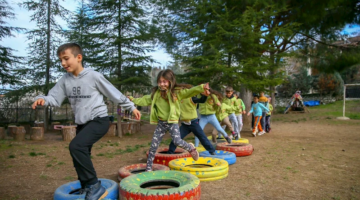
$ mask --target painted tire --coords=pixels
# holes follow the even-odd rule
[[[224,175],[215,177],[205,178],[199,178],[199,179],[201,182],[212,181],[220,180],[225,178],[229,175],[227,174]]]
[[[125,166],[119,169],[118,174],[118,180],[120,181],[128,176],[140,173],[145,172],[146,167],[146,163],[139,163],[141,164],[136,164]],[[163,170],[167,171],[171,169],[170,168],[166,166],[158,164],[153,164],[152,170],[155,171]]]
[[[237,140],[233,139],[232,142],[233,143],[244,143],[248,144],[249,142],[249,140],[244,138],[240,138]]]
[[[153,172],[146,172],[129,176],[121,181],[119,191],[120,200],[152,200],[157,199],[162,200],[166,199],[177,200],[182,200],[186,199],[199,200],[201,192],[200,185],[200,180],[195,176],[188,173],[181,172],[175,171],[155,171]],[[174,187],[176,188],[170,188],[166,189],[168,185]]]
[[[73,190],[81,187],[79,181],[75,181],[73,182],[67,183],[57,188],[54,194],[54,200],[84,200],[85,198],[85,194],[80,195],[74,194],[68,194]],[[101,182],[101,185],[105,187],[108,192],[108,195],[103,199],[106,200],[117,200],[119,196],[118,184],[114,181],[107,179],[98,178]]]
[[[158,148],[155,155],[154,162],[152,163],[168,166],[168,163],[172,160],[180,158],[191,157],[190,153],[187,151],[181,148],[176,148],[175,153],[176,154],[167,154],[168,148]],[[146,153],[148,157],[149,151],[146,152]],[[163,152],[165,153],[162,153]]]
[[[196,147],[196,148],[199,153],[207,150],[202,146],[198,145],[200,146]]]
[[[236,157],[247,156],[251,155],[254,150],[253,146],[251,144],[241,143],[233,143],[229,144],[225,143],[218,143],[216,149],[218,150],[222,150],[231,152],[235,153]]]
[[[200,152],[199,155],[201,157],[209,157],[223,159],[228,162],[229,165],[231,165],[235,163],[236,161],[236,155],[234,153],[226,151],[218,150],[214,152],[216,153],[216,155],[212,155],[207,151]]]
[[[185,172],[192,174],[196,176],[201,180],[213,178],[217,177],[221,177],[225,178],[227,176],[228,172],[228,162],[222,159],[206,157],[198,157],[200,158],[196,161],[195,161],[191,158],[186,158],[176,159],[169,162],[169,166],[171,170],[173,170]],[[201,168],[197,167],[200,165],[207,166],[203,168]],[[196,166],[191,166],[194,165]]]

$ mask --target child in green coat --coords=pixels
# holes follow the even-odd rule
[[[188,143],[181,139],[178,122],[180,115],[180,100],[185,99],[210,90],[208,84],[204,84],[188,89],[184,89],[181,84],[176,83],[175,75],[172,70],[168,69],[159,72],[157,79],[158,86],[154,87],[151,95],[146,95],[141,98],[130,98],[136,105],[143,106],[147,106],[151,105],[150,124],[157,124],[151,144],[147,161],[146,171],[152,171],[152,166],[156,151],[163,137],[168,130],[175,145],[181,147],[190,152],[190,153],[194,160],[198,160],[199,155],[195,147],[192,143]]]

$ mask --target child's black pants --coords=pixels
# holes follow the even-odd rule
[[[74,166],[83,189],[86,184],[94,184],[98,181],[96,173],[91,160],[90,156],[92,145],[100,139],[106,134],[108,130],[110,125],[108,116],[102,118],[98,117],[90,121],[83,125],[77,125],[77,133],[74,139],[70,143],[69,147],[70,153],[73,159]]]

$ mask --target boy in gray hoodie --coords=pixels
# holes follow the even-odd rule
[[[68,98],[75,115],[75,123],[77,124],[76,137],[70,142],[69,149],[82,188],[79,193],[86,193],[85,200],[99,200],[104,198],[108,193],[98,180],[90,156],[90,152],[92,145],[100,139],[107,133],[110,124],[106,106],[103,99],[103,94],[114,102],[119,104],[125,109],[131,111],[135,115],[136,119],[140,119],[141,115],[132,102],[118,90],[100,73],[88,68],[84,69],[82,62],[82,50],[80,46],[74,43],[67,43],[60,46],[57,51],[57,54],[63,67],[67,72],[56,84],[49,92],[47,96],[37,96],[32,106],[34,110],[37,105],[54,106],[60,107],[64,99]]]

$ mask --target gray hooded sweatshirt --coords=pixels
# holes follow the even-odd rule
[[[91,69],[86,68],[76,76],[70,73],[66,73],[49,92],[47,96],[37,96],[36,100],[42,97],[45,101],[45,107],[47,105],[60,107],[66,96],[68,98],[75,116],[75,123],[81,125],[97,117],[103,117],[108,116],[108,111],[103,99],[103,94],[115,103],[120,104],[121,107],[127,110],[133,111],[135,108],[134,103],[132,102],[118,90],[101,74]]]

